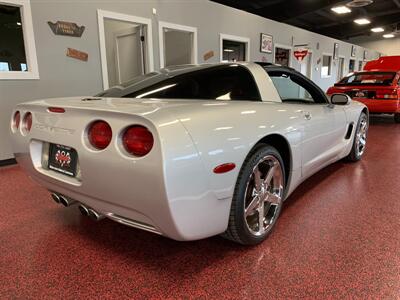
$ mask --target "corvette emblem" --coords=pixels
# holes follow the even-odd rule
[[[56,161],[60,164],[61,167],[68,166],[70,165],[71,161],[71,157],[69,152],[61,150],[58,150],[55,156]]]

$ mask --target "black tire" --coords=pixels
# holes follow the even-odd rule
[[[274,147],[264,144],[260,144],[247,157],[240,171],[235,188],[231,207],[228,227],[226,231],[222,236],[235,242],[245,245],[253,245],[258,244],[266,239],[271,232],[280,214],[285,193],[285,172],[284,163],[280,154]],[[253,202],[256,197],[278,202],[273,204],[265,200],[258,200],[259,205],[257,209],[252,209],[253,214],[249,216],[245,216],[245,211],[246,201]],[[260,190],[260,194],[265,196],[253,196],[256,190],[255,175],[256,170],[260,170],[259,182],[264,187]],[[258,226],[258,229],[262,228],[261,233],[257,234],[252,232],[248,221],[255,218],[257,220],[251,225]],[[263,211],[262,224],[268,227],[264,230],[264,226],[260,227],[260,210]],[[266,179],[270,172],[274,174],[271,180]],[[281,195],[279,204],[277,195]],[[280,189],[276,189],[273,185],[281,187]],[[271,191],[267,197],[267,190]],[[267,180],[269,183],[267,187]],[[249,193],[251,189],[251,196]]]
[[[400,113],[395,113],[394,115],[394,119],[395,123],[400,123]]]
[[[346,160],[352,162],[356,162],[360,160],[364,153],[366,144],[364,144],[362,151],[360,151],[360,149],[359,142],[360,144],[359,135],[361,130],[364,123],[365,121],[366,123],[365,142],[366,143],[368,130],[369,123],[367,114],[365,112],[361,112],[359,119],[356,126],[354,135],[352,148],[350,153],[349,154],[346,158]]]

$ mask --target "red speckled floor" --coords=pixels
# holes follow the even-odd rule
[[[356,164],[339,162],[325,169],[305,182],[288,200],[275,230],[267,241],[256,247],[246,248],[217,237],[195,242],[179,242],[123,226],[108,220],[96,223],[80,215],[77,208],[66,209],[54,203],[47,192],[32,181],[16,166],[0,168],[0,298],[30,299],[118,298],[154,299],[167,298],[239,298],[256,299],[301,298],[360,298],[387,299],[400,298],[400,124],[394,124],[391,119],[374,118],[371,125],[367,152],[363,160]]]

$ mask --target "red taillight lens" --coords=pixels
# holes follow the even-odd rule
[[[154,143],[154,139],[152,133],[145,127],[139,125],[135,125],[126,129],[123,135],[122,139],[123,145],[126,151],[132,155],[141,157],[149,153],[152,148]]]
[[[21,115],[19,111],[16,111],[13,117],[13,124],[14,128],[18,129],[20,124]]]
[[[88,131],[88,138],[91,145],[97,149],[102,150],[106,148],[110,143],[112,138],[112,130],[110,126],[107,122],[103,121],[97,121],[93,123],[92,123]]]
[[[29,132],[31,130],[32,124],[32,114],[29,112],[27,112],[24,116],[23,123],[23,127],[24,125],[23,129],[27,132]]]
[[[48,107],[48,111],[50,112],[57,113],[64,113],[65,111],[65,109],[61,107]]]
[[[379,99],[398,99],[398,96],[397,89],[381,89],[376,91],[376,98]]]

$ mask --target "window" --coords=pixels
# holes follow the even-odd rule
[[[274,84],[281,98],[283,103],[292,103],[313,104],[322,103],[326,104],[327,102],[326,98],[321,90],[317,86],[313,86],[312,82],[307,79],[294,74],[289,72],[281,71],[271,71],[267,70],[267,72]]]
[[[349,71],[350,73],[354,72],[355,68],[355,60],[351,59],[349,61]]]
[[[361,61],[359,61],[358,70],[361,71],[362,71],[363,67],[363,62]]]
[[[340,86],[343,85],[385,85],[389,86],[393,84],[392,83],[396,74],[395,72],[361,72],[363,73],[359,73],[348,76],[344,78],[338,83],[336,85]]]
[[[329,77],[331,76],[332,66],[332,56],[328,55],[323,55],[321,71],[321,77]]]
[[[220,34],[220,61],[223,62],[249,61],[250,57],[249,55],[250,51],[250,39],[245,37],[236,36],[224,34]]]
[[[193,69],[175,76],[160,74],[136,80],[137,84],[134,83],[121,91],[121,89],[111,89],[99,95],[105,97],[147,98],[188,99],[203,99],[208,100],[212,99],[219,100],[249,100],[262,101],[258,89],[251,74],[244,67],[236,65],[225,65],[223,66],[211,67],[199,69]]]
[[[0,0],[0,35],[1,39],[0,48],[0,79],[38,79],[38,73],[35,47],[33,34],[30,2],[22,0]]]

